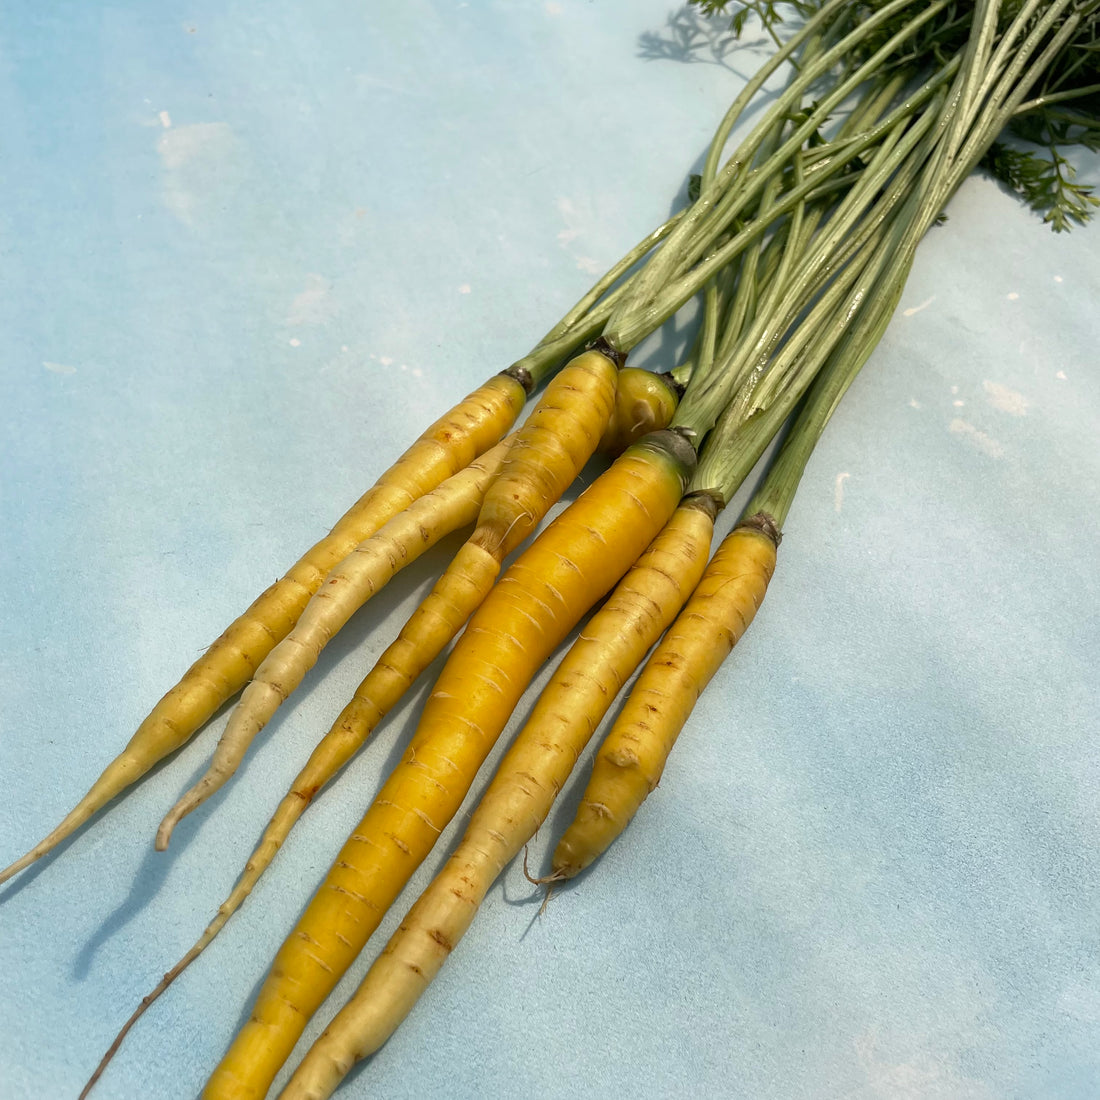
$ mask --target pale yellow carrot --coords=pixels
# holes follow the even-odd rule
[[[247,683],[264,657],[289,632],[329,570],[353,548],[392,517],[496,443],[512,426],[526,399],[525,386],[506,371],[496,375],[429,428],[316,545],[236,619],[159,702],[141,724],[121,753],[111,762],[80,801],[45,838],[0,873],[0,884],[45,855],[158,762],[187,742],[221,706]]]

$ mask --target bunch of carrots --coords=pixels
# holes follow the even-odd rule
[[[739,94],[718,126],[688,205],[630,250],[522,360],[490,378],[431,426],[326,535],[248,608],[156,705],[123,750],[55,830],[0,874],[1,883],[41,857],[198,732],[225,703],[240,695],[206,773],[168,811],[155,835],[157,849],[168,847],[175,824],[226,784],[262,728],[307,676],[332,638],[399,570],[460,529],[473,530],[306,761],[211,923],[126,1022],[85,1091],[91,1088],[130,1027],[213,940],[246,899],[300,817],[435,659],[452,647],[406,748],[280,949],[244,1023],[206,1085],[207,1098],[264,1097],[301,1035],[454,816],[528,686],[580,623],[585,623],[510,746],[454,851],[293,1075],[284,1097],[328,1097],[355,1062],[377,1050],[406,1016],[468,929],[491,885],[540,827],[604,716],[617,707],[577,809],[540,881],[550,887],[589,866],[613,843],[654,788],[699,695],[756,616],[777,566],[779,542],[803,471],[836,406],[883,336],[921,240],[961,182],[980,164],[999,165],[1030,202],[1046,200],[1056,229],[1085,218],[1094,199],[1057,164],[1063,186],[1029,185],[1042,176],[1039,153],[1011,151],[1003,135],[1021,121],[1051,149],[1096,138],[1098,0],[975,4],[829,1],[740,6],[733,16],[738,33],[750,9],[776,39],[777,50]],[[688,358],[662,377],[626,365],[629,352],[659,327],[691,307],[702,317]],[[745,511],[730,525],[719,517],[769,445],[785,429],[783,440]],[[597,451],[615,459],[549,526],[542,523]],[[777,74],[786,80],[735,144],[729,137]],[[624,701],[621,688],[642,669]]]

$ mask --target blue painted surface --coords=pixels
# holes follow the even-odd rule
[[[1100,496],[1097,229],[1056,238],[988,181],[972,179],[925,243],[894,323],[821,444],[790,517],[773,592],[750,634],[702,700],[657,792],[598,867],[536,917],[539,899],[513,867],[413,1017],[341,1094],[398,1097],[1091,1097],[1100,1094],[1100,810],[1097,539]],[[335,519],[431,416],[529,348],[603,268],[667,215],[725,103],[756,59],[688,65],[639,57],[638,34],[661,28],[670,8],[659,2],[407,5],[11,2],[0,30],[0,328],[3,332],[0,486],[0,863],[49,830],[201,648]],[[0,892],[0,1096],[72,1097],[133,1005],[203,928],[305,755],[424,589],[438,555],[379,600],[381,621],[353,623],[224,793],[182,825],[168,855],[150,848],[159,817],[202,768],[225,717],[59,852]],[[399,748],[421,690],[307,815],[241,914],[133,1032],[96,1094],[102,1097],[193,1097],[228,1042],[270,958]],[[531,849],[537,867],[569,814],[565,804]],[[366,956],[336,994],[348,995],[370,960]],[[440,859],[431,857],[412,886],[423,888]]]

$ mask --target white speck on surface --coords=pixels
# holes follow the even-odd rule
[[[76,373],[77,368],[73,366],[50,361],[43,361],[42,365],[47,370],[60,375],[71,375]]]
[[[1019,299],[1020,295],[1016,292],[1009,292],[1006,296],[1008,300],[1014,301]]]
[[[564,196],[558,198],[555,203],[556,207],[566,226],[558,232],[557,237],[559,244],[566,245],[573,241],[580,234],[575,225],[576,211],[572,200]]]
[[[834,506],[836,513],[840,513],[842,508],[844,489],[844,482],[851,476],[848,471],[837,474],[835,481],[834,494]]]
[[[341,349],[341,352],[345,353],[349,352],[349,347],[346,345],[342,345],[340,351]]]
[[[981,1081],[966,1075],[960,1068],[943,1058],[928,1052],[935,1048],[929,1042],[927,1051],[919,1046],[898,1046],[881,1041],[872,1027],[853,1040],[858,1063],[865,1076],[866,1086],[848,1095],[871,1096],[896,1100],[945,1100],[949,1098],[972,1100],[994,1100],[995,1094]]]
[[[356,91],[362,93],[369,93],[373,91],[380,91],[409,96],[414,96],[418,94],[415,88],[402,86],[379,77],[370,73],[360,72],[353,77],[356,87]]]
[[[577,226],[578,214],[572,199],[563,196],[558,198],[555,204],[562,219],[565,223],[565,227],[558,232],[556,236],[558,243],[563,247],[569,245],[581,235],[581,229]]]
[[[914,398],[910,398],[908,402],[909,407],[919,410],[923,407],[921,402]]]
[[[224,208],[227,195],[239,177],[235,138],[228,124],[223,122],[189,124],[164,130],[157,143],[163,173],[161,198],[166,207],[181,221],[188,225],[194,225],[202,211]]]
[[[963,400],[958,399],[953,402],[953,406],[957,408],[964,407],[965,403]]]
[[[990,457],[997,458],[1004,457],[1004,448],[1000,443],[973,425],[959,418],[954,418],[949,425],[949,430],[954,434],[959,435],[964,438],[979,450]]]
[[[953,395],[957,395],[959,391],[959,388],[956,384],[950,387],[950,391]]]
[[[1025,416],[1028,405],[1028,401],[1023,395],[1001,384],[988,380],[984,380],[983,385],[989,404],[1000,411],[1016,416]]]
[[[420,378],[423,376],[423,372],[421,368],[417,367],[411,371],[412,375],[416,378]]]
[[[590,257],[579,257],[576,262],[577,268],[587,274],[596,275],[600,274],[603,268],[599,261]]]
[[[301,325],[318,325],[326,323],[335,314],[335,307],[330,297],[331,283],[321,275],[316,273],[308,273],[306,277],[306,287],[293,298],[285,323],[292,326]]]
[[[392,357],[386,356],[379,357],[379,362],[384,366],[388,366],[392,365],[393,361]]]
[[[1062,283],[1064,278],[1060,275],[1055,275],[1053,278],[1056,283]]]
[[[301,341],[297,338],[291,338],[289,341],[290,346],[297,347],[301,346]]]
[[[918,305],[903,310],[903,316],[910,317],[922,311],[935,301],[935,296],[931,296],[923,302]]]
[[[1060,380],[1067,380],[1067,376],[1064,371],[1060,370],[1056,372],[1055,377]]]
[[[1100,1023],[1100,992],[1084,984],[1073,983],[1061,992],[1057,1000],[1058,1011],[1069,1015],[1077,1019],[1086,1021],[1090,1023]]]
[[[545,10],[549,15],[556,16],[560,15],[562,12],[562,7],[559,3],[553,2],[548,2],[545,6]]]
[[[158,117],[163,128],[167,129],[171,127],[171,119],[169,113],[163,110],[159,112]]]
[[[470,294],[472,290],[471,284],[465,283],[458,286],[458,292],[461,294]]]

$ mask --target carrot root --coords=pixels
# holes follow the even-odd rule
[[[688,498],[588,624],[560,664],[474,812],[458,848],[406,916],[356,991],[304,1058],[283,1095],[298,1100],[328,1096],[353,1062],[378,1050],[399,1025],[465,933],[495,879],[537,831],[585,745],[620,688],[686,600],[702,574],[709,552],[716,506],[709,495]],[[524,874],[534,883],[529,873],[524,852]]]
[[[692,598],[651,656],[599,752],[575,818],[558,843],[552,859],[553,876],[572,878],[596,859],[619,836],[659,780],[668,756],[698,697],[752,621],[763,600],[775,567],[778,532],[770,517],[754,516],[738,525],[720,545]]]
[[[488,552],[497,563],[497,573],[503,558],[529,535],[591,457],[609,420],[614,402],[617,363],[596,349],[578,355],[555,376],[507,450],[499,472],[486,488],[470,543]],[[210,768],[167,814],[157,832],[157,848],[166,847],[175,824],[223,786],[236,770],[258,732],[316,661],[322,647],[358,606],[350,596],[326,604],[315,596],[301,617],[306,621],[269,654],[249,685],[218,744]],[[465,588],[464,557],[461,553],[433,590],[450,599],[450,588]],[[467,593],[466,616],[479,604],[497,577],[494,571],[477,593]],[[410,557],[409,538],[381,550],[385,558]],[[409,536],[409,519],[415,504],[390,522]],[[310,629],[319,618],[323,627]],[[374,537],[384,541],[383,531]]]
[[[607,428],[599,444],[598,451],[617,455],[650,432],[666,428],[670,423],[678,405],[678,392],[669,375],[660,375],[642,368],[624,367],[619,373],[614,410]]]
[[[312,902],[280,950],[250,1016],[206,1086],[206,1099],[263,1095],[309,1019],[362,948],[387,909],[456,810],[531,677],[592,603],[611,588],[674,511],[695,454],[678,434],[665,431],[658,440],[634,446],[548,527],[510,568],[474,616],[443,670],[403,759],[345,845]]]
[[[155,990],[156,997],[208,945],[248,895],[315,794],[346,763],[425,667],[441,652],[488,593],[499,574],[503,556],[531,522],[537,522],[585,464],[611,415],[616,385],[616,364],[601,352],[587,352],[575,358],[550,385],[523,428],[430,494],[449,499],[464,510],[460,515],[451,510],[450,530],[484,512],[487,517],[406,625],[360,685],[354,697],[316,748],[276,811],[232,891],[199,941]],[[165,818],[157,835],[157,848],[166,847],[173,824],[217,789],[237,766],[234,756],[254,736],[312,665],[324,644],[389,576],[377,570],[388,562],[391,572],[436,540],[428,536],[441,525],[433,502],[426,496],[357,548],[331,572],[288,637],[272,651],[245,692],[218,747],[210,770]],[[524,479],[541,484],[544,496],[532,505],[523,489]],[[476,492],[457,489],[477,476]],[[551,477],[536,475],[539,466]],[[125,1025],[127,1030],[143,1009]],[[405,532],[395,543],[395,531]]]
[[[362,542],[335,566],[285,638],[269,652],[243,693],[216,748],[209,769],[174,805],[158,827],[155,844],[158,851],[167,848],[175,824],[216,792],[233,775],[252,741],[316,662],[327,643],[368,600],[383,588],[394,576],[446,536],[475,520],[486,490],[503,465],[510,446],[510,437],[427,493]]]
[[[290,630],[326,574],[347,552],[392,517],[496,443],[508,431],[525,403],[527,391],[522,381],[505,371],[491,378],[430,427],[312,549],[234,621],[144,719],[119,756],[107,766],[88,792],[46,837],[0,873],[0,884],[50,851],[159,762],[186,743],[220,707],[247,683],[264,657]]]

